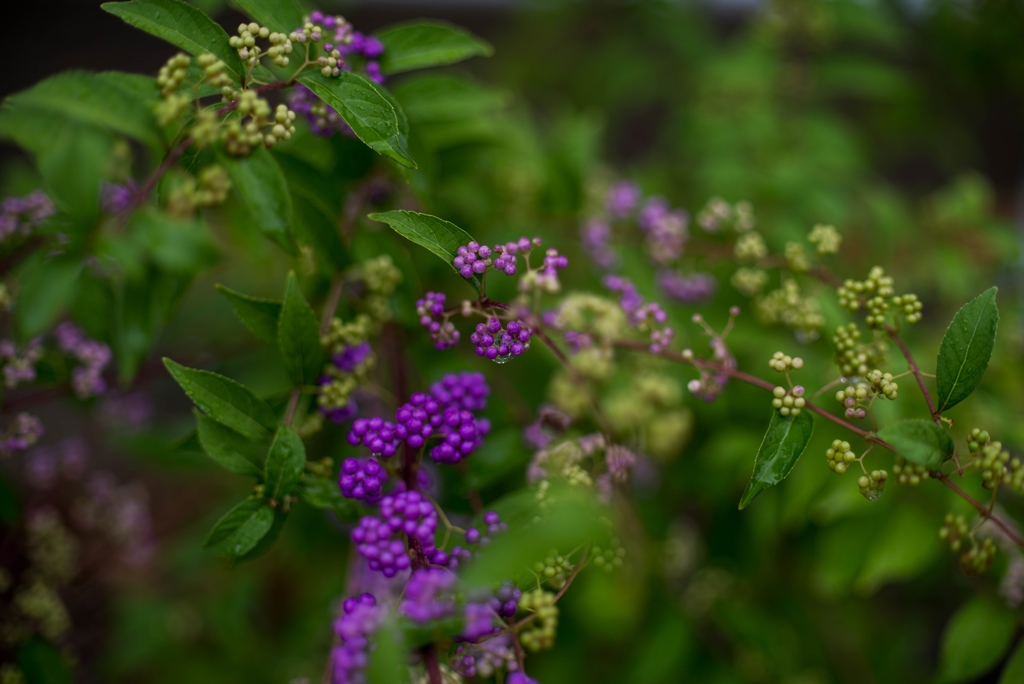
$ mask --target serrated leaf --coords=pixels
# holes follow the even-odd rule
[[[165,357],[164,364],[172,376],[197,406],[212,419],[252,440],[268,439],[276,428],[277,420],[269,406],[242,384],[213,372],[188,368]]]
[[[780,482],[788,476],[805,449],[813,432],[813,418],[809,410],[804,410],[796,416],[781,416],[777,411],[773,411],[770,423],[757,454],[751,478],[741,497],[739,509],[745,508],[760,492]]]
[[[1002,606],[998,606],[982,597],[973,599],[959,609],[951,618],[944,633],[940,660],[940,681],[946,684],[971,681],[989,671],[999,662],[1011,643],[1016,627],[1016,619],[1013,612]]]
[[[81,270],[81,258],[74,254],[51,256],[44,249],[33,255],[24,266],[19,275],[19,289],[15,319],[19,336],[26,340],[37,336],[50,329],[70,303],[75,293],[75,284]]]
[[[288,34],[302,26],[302,20],[305,13],[299,3],[294,0],[232,0],[244,13],[261,25],[267,27],[273,32],[281,32]]]
[[[458,248],[474,240],[468,233],[452,223],[431,215],[402,210],[396,210],[387,212],[370,214],[369,218],[386,224],[405,238],[425,248],[443,260],[458,273],[453,263]],[[467,280],[479,291],[481,284],[479,276],[475,274]]]
[[[281,426],[269,448],[265,465],[267,496],[271,499],[279,501],[292,490],[299,481],[301,477],[306,459],[305,450],[302,440],[294,430],[286,426]]]
[[[235,558],[231,562],[230,567],[235,567],[240,564],[252,560],[261,556],[271,549],[276,542],[289,516],[289,515],[279,507],[273,510],[273,522],[268,532],[260,538],[256,545],[243,555]]]
[[[129,2],[110,2],[102,4],[101,8],[131,25],[166,41],[196,56],[209,51],[223,62],[237,81],[244,72],[243,65],[236,50],[229,45],[229,37],[224,29],[198,9],[180,0],[133,0]]]
[[[197,434],[199,443],[206,454],[224,468],[236,474],[253,476],[259,478],[263,478],[263,465],[259,445],[197,411],[196,410]]]
[[[487,115],[506,106],[506,97],[469,79],[445,73],[426,73],[405,78],[393,88],[393,93],[410,119],[417,123],[461,121]]]
[[[292,255],[296,254],[290,230],[292,207],[287,181],[275,158],[265,148],[259,148],[247,157],[237,158],[224,154],[221,158],[242,201],[259,230]]]
[[[966,399],[978,386],[989,363],[994,346],[998,323],[998,311],[996,303],[997,287],[992,287],[960,309],[947,329],[940,346],[936,369],[936,382],[938,397],[937,411],[942,412]]]
[[[290,272],[288,277],[277,329],[278,342],[286,368],[294,385],[312,385],[317,383],[324,361],[324,353],[320,342],[319,327],[315,314],[305,299],[298,285],[294,272]]]
[[[299,494],[303,501],[317,508],[333,510],[341,522],[354,522],[361,516],[361,510],[353,501],[343,496],[338,483],[323,477],[307,475],[302,483]]]
[[[877,436],[893,447],[899,455],[914,463],[925,466],[931,470],[937,470],[953,453],[955,448],[952,440],[947,432],[929,420],[921,419],[908,419],[888,425],[878,432]]]
[[[236,315],[246,328],[262,340],[270,344],[277,344],[277,328],[282,306],[281,301],[253,297],[241,294],[217,283],[216,288],[230,303]]]
[[[111,72],[98,74],[82,71],[69,71],[47,78],[28,89],[12,95],[5,100],[4,107],[14,109],[23,108],[34,114],[55,116],[67,122],[103,128],[155,146],[163,144],[163,137],[152,113],[143,101],[136,97],[122,81],[121,77],[130,77],[134,75]],[[157,93],[154,81],[153,86],[153,95]]]
[[[416,168],[416,164],[408,152],[408,124],[404,114],[389,93],[368,78],[344,70],[336,77],[327,77],[315,71],[300,76],[297,80],[311,90],[330,107],[334,109],[349,126],[360,140],[377,152],[409,168]]]
[[[491,56],[494,49],[486,42],[472,35],[461,28],[444,22],[432,21],[419,21],[386,28],[377,35],[386,48],[381,60],[382,71],[387,74],[429,67],[452,64],[476,56]]]
[[[240,557],[251,551],[270,530],[274,520],[274,513],[263,498],[250,497],[225,514],[213,527],[203,545],[214,554],[233,557]]]

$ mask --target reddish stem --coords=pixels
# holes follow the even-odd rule
[[[911,353],[899,335],[896,329],[890,326],[886,326],[885,330],[891,339],[896,343],[907,362],[909,367],[917,381],[918,385],[927,404],[931,416],[936,424],[941,427],[942,424],[940,412],[935,407],[920,370]]]

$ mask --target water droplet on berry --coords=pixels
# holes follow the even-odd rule
[[[495,363],[500,365],[506,363],[513,358],[511,354],[503,356],[498,356],[491,360]]]

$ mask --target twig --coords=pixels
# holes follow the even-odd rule
[[[300,397],[301,399],[302,392],[301,388],[292,388],[284,419],[284,426],[291,427],[297,408]]]
[[[976,509],[982,518],[990,520],[998,527],[1016,544],[1020,547],[1024,548],[1024,538],[1006,523],[992,513],[991,507],[987,507],[980,503],[954,483],[944,474],[940,472],[934,472],[931,477],[940,481],[955,492],[968,503]]]
[[[339,273],[333,277],[331,286],[323,308],[320,329],[320,335],[326,335],[330,330],[330,326],[339,303],[344,287],[345,279],[343,275]]]

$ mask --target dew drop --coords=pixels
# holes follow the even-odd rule
[[[865,498],[869,501],[875,501],[881,498],[883,492],[879,490],[872,490],[871,493],[865,495]]]
[[[498,356],[493,359],[493,362],[497,364],[502,365],[508,362],[512,358],[511,354],[503,356]]]

